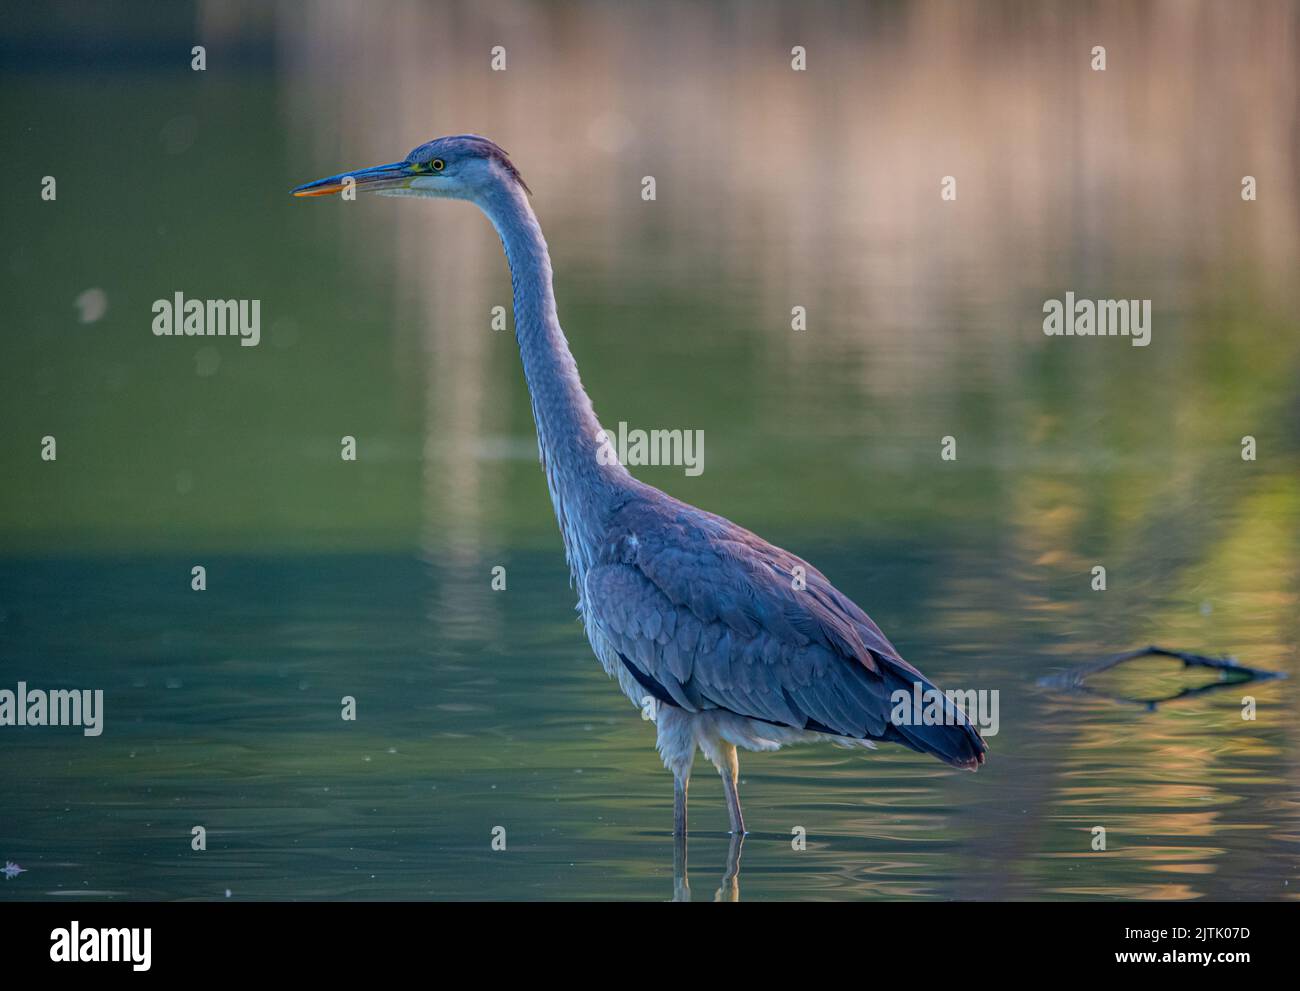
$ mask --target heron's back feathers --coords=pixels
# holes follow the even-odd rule
[[[692,712],[720,709],[773,724],[853,739],[892,741],[971,770],[983,762],[986,745],[958,707],[948,700],[941,723],[914,718],[899,708],[899,699],[936,690],[918,670],[903,660],[874,622],[811,565],[736,525],[645,487],[645,495],[627,501],[612,514],[604,541],[582,581],[582,606],[588,622],[603,636],[641,687],[660,701]]]

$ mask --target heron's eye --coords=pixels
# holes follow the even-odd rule
[[[445,163],[442,159],[434,158],[429,164],[430,169],[435,172],[440,172],[445,168]]]

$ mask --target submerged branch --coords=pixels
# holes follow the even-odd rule
[[[1059,674],[1040,678],[1037,683],[1041,687],[1058,690],[1090,694],[1117,701],[1138,704],[1151,708],[1161,703],[1249,682],[1287,678],[1286,673],[1244,666],[1233,657],[1211,657],[1152,645],[1144,648],[1115,655],[1098,662],[1073,668]],[[1188,688],[1167,696],[1156,698],[1131,698],[1100,691],[1085,684],[1086,679],[1123,663],[1147,656],[1162,656],[1182,661],[1184,668],[1203,667],[1220,671],[1220,680],[1203,686]]]

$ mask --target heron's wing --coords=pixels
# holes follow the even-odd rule
[[[830,650],[797,635],[786,635],[742,619],[739,627],[717,615],[703,619],[687,601],[674,601],[634,564],[606,564],[591,568],[584,583],[584,612],[650,695],[692,712],[719,708],[772,723],[855,737],[882,737],[889,709],[881,678],[854,677],[851,667]]]
[[[720,709],[778,724],[850,737],[894,740],[963,765],[974,759],[968,726],[953,739],[921,740],[891,723],[891,695],[900,688],[911,692],[913,682],[934,687],[903,659],[865,613],[835,589],[821,573],[797,557],[724,520],[675,502],[625,506],[616,516],[604,546],[584,582],[584,611],[639,682],[660,700],[693,711]]]

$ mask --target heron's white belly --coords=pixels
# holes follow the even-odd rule
[[[842,737],[773,724],[724,710],[709,710],[693,713],[673,706],[658,704],[656,715],[658,733],[657,746],[666,767],[676,775],[688,774],[697,749],[720,770],[724,767],[726,755],[732,747],[753,751],[775,751],[784,746],[802,743],[827,742],[842,746],[875,749],[875,742]]]

